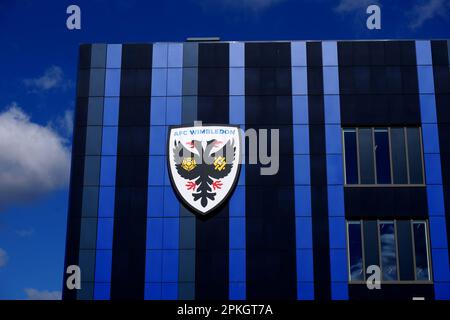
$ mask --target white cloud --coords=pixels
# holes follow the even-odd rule
[[[369,6],[375,4],[379,4],[379,0],[340,0],[338,5],[335,7],[335,11],[339,12],[340,13],[349,13],[355,11],[364,9],[363,12],[365,15],[365,9]]]
[[[40,291],[36,289],[32,288],[25,288],[24,290],[26,294],[28,300],[61,300],[62,295],[60,291],[52,291],[44,290]]]
[[[447,0],[425,0],[414,6],[411,11],[408,12],[408,16],[410,17],[411,21],[409,25],[411,29],[416,29],[422,26],[425,22],[434,18],[438,16],[446,17],[447,13],[450,8],[450,5]]]
[[[34,233],[34,229],[30,227],[30,228],[15,230],[15,232],[18,236],[23,238],[24,237],[29,237],[33,235]]]
[[[67,186],[70,168],[70,152],[65,139],[49,126],[44,126],[31,122],[29,117],[14,102],[7,110],[0,114],[0,209],[5,206],[30,200],[51,191]]]
[[[0,267],[4,267],[7,263],[9,259],[8,255],[6,251],[4,249],[0,248]]]
[[[45,70],[43,75],[39,77],[26,79],[23,81],[26,86],[30,88],[31,92],[36,92],[47,91],[51,89],[60,88],[68,88],[71,84],[70,80],[65,79],[63,71],[59,66],[52,66]]]

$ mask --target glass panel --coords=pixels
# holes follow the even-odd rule
[[[430,280],[429,273],[428,245],[426,229],[426,224],[423,222],[414,222],[413,227],[414,247],[416,275],[416,280]]]
[[[389,140],[388,129],[375,129],[375,149],[376,159],[377,181],[378,184],[390,184],[391,182],[390,152],[389,151]]]
[[[357,153],[356,130],[352,129],[344,130],[345,157],[346,181],[347,184],[358,184],[358,172]]]
[[[375,184],[374,171],[374,161],[373,144],[372,129],[368,128],[363,128],[358,131],[359,144],[360,174],[360,184]]]
[[[395,228],[393,222],[380,222],[379,229],[380,234],[381,256],[382,279],[386,281],[393,281],[398,279],[397,272],[397,255],[395,233]]]
[[[362,249],[362,245],[361,222],[351,222],[348,224],[349,250],[349,261],[350,281],[364,281],[364,271]]]
[[[392,154],[393,174],[393,178],[394,184],[408,184],[407,173],[406,155],[405,144],[405,137],[403,128],[391,128],[391,144]]]
[[[410,184],[423,184],[423,172],[422,155],[420,137],[420,132],[419,128],[407,128],[407,140],[408,152],[409,168]]]

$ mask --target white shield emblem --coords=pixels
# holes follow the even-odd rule
[[[180,199],[193,211],[201,215],[206,215],[224,203],[233,190],[237,182],[240,170],[241,139],[239,127],[228,125],[203,125],[201,126],[189,126],[171,127],[168,140],[168,160],[169,174],[173,186]]]

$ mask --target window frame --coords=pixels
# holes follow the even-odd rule
[[[433,269],[431,251],[431,246],[429,228],[429,221],[422,219],[417,220],[413,219],[406,219],[406,220],[410,222],[411,232],[411,237],[414,273],[414,280],[400,280],[400,262],[398,254],[399,250],[398,244],[397,225],[397,220],[405,221],[404,219],[346,219],[347,263],[347,277],[349,285],[357,285],[366,284],[367,279],[366,268],[367,268],[365,258],[366,255],[365,250],[364,223],[366,221],[377,221],[377,233],[378,241],[377,245],[378,249],[379,260],[378,266],[381,272],[381,285],[386,284],[398,284],[402,285],[421,284],[426,284],[430,285],[434,283],[433,276]],[[397,274],[397,280],[383,280],[381,254],[380,223],[384,222],[390,222],[394,223],[395,236],[396,252]],[[363,266],[363,281],[359,280],[351,280],[350,265],[350,254],[349,245],[350,241],[349,236],[349,224],[355,224],[359,224],[361,233]],[[425,226],[426,246],[427,252],[429,280],[417,280],[416,264],[415,247],[415,243],[413,231],[413,223],[423,223]]]
[[[422,127],[420,126],[364,126],[354,127],[346,126],[341,128],[342,149],[343,159],[343,165],[344,187],[354,188],[355,187],[425,187],[426,185],[425,165],[423,144]],[[371,184],[361,184],[361,174],[359,142],[359,128],[372,129],[373,156],[374,164],[374,172],[375,176],[374,179],[375,183]],[[377,166],[376,159],[375,136],[375,129],[388,129],[389,151],[391,180],[391,184],[378,184],[378,180],[376,166]],[[392,146],[391,129],[394,128],[403,128],[404,133],[406,160],[407,183],[397,184],[394,183],[394,173],[392,153]],[[422,183],[411,184],[410,181],[409,154],[407,144],[408,140],[407,129],[409,128],[417,128],[419,132],[420,150],[421,151]],[[345,142],[345,131],[351,131],[355,132],[356,140],[357,168],[358,182],[354,184],[348,184],[347,182]]]

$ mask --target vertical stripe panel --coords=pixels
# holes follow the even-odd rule
[[[193,300],[195,297],[195,253],[196,225],[195,221],[196,217],[186,208],[180,204],[180,217],[179,240],[179,287],[178,298],[181,300]],[[174,56],[179,56],[177,66],[182,68],[182,72],[181,123],[184,124],[192,124],[197,118],[197,100],[198,64],[198,43],[186,43],[181,45],[177,52],[182,51]],[[171,52],[176,50],[169,50]]]
[[[293,100],[292,104],[293,124],[294,162],[295,190],[296,241],[297,273],[297,300],[314,300],[314,294],[313,245],[312,237],[311,194],[310,165],[308,118],[308,112],[306,46],[306,42],[291,42],[292,80],[292,88]]]
[[[444,199],[442,181],[442,175],[440,157],[438,127],[436,113],[436,104],[434,87],[431,46],[430,41],[416,41],[416,46],[417,68],[419,85],[420,103],[422,118],[422,129],[428,202],[431,248],[432,261],[435,293],[435,299],[440,300],[450,300],[450,272],[445,217]],[[431,179],[431,177],[437,177],[437,179]]]
[[[229,300],[245,300],[246,296],[246,265],[245,204],[245,178],[240,185],[239,183],[229,201]],[[230,53],[230,66],[229,83],[230,87],[229,108],[229,114],[230,124],[240,125],[241,130],[241,146],[244,146],[245,140],[244,136],[245,126],[245,48],[244,43],[230,43],[229,47]],[[240,175],[245,177],[245,166],[241,164],[241,170]],[[241,163],[244,156],[245,148],[241,147]]]
[[[324,103],[326,150],[327,174],[328,210],[330,254],[331,286],[331,298],[334,300],[348,300],[348,286],[346,244],[346,231],[343,184],[344,184],[342,146],[340,112],[339,83],[338,66],[337,43],[333,41],[322,43],[324,94]]]
[[[114,211],[115,178],[116,174],[117,148],[118,116],[119,103],[120,85],[121,45],[112,44],[107,46],[105,86],[105,95],[103,117],[102,152],[100,174],[99,204],[98,209],[97,239],[94,296],[94,300],[108,300],[110,297],[112,257],[113,235]]]

